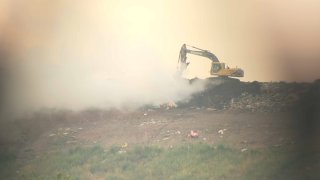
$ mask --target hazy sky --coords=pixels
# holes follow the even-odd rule
[[[34,0],[30,1],[24,0],[16,1],[2,0],[1,13],[1,26],[14,26],[7,31],[21,31],[16,33],[24,37],[16,43],[27,52],[35,46],[48,46],[52,43],[57,43],[55,38],[64,36],[65,44],[58,42],[60,46],[74,46],[74,42],[82,43],[86,42],[99,44],[99,48],[106,50],[105,56],[114,51],[125,54],[136,52],[142,58],[153,56],[159,60],[168,67],[175,67],[180,46],[185,43],[210,50],[230,66],[237,66],[245,69],[245,80],[258,80],[262,81],[281,80],[311,80],[318,78],[319,58],[309,57],[302,57],[285,62],[282,56],[289,54],[302,54],[296,51],[308,51],[312,49],[319,49],[319,32],[320,3],[311,0],[303,1],[276,1],[248,0],[244,1],[228,0],[224,1],[216,0],[210,0],[150,1],[146,0],[130,1],[80,1],[71,0],[63,1],[46,1]],[[190,55],[189,59],[193,61],[188,72],[189,76],[201,76],[208,75],[210,64],[208,60]],[[292,78],[283,72],[289,63],[296,76]],[[16,36],[13,32],[5,32],[4,36],[9,35]],[[91,48],[84,45],[77,45],[83,48]],[[95,46],[88,51],[94,51]]]
[[[173,81],[169,80],[176,70],[179,50],[183,43],[210,50],[223,62],[232,67],[236,66],[244,69],[245,74],[244,81],[277,81],[281,80],[296,81],[312,81],[319,78],[320,62],[320,20],[320,3],[315,0],[300,1],[284,0],[279,1],[275,0],[264,1],[260,0],[176,0],[158,1],[140,0],[136,1],[130,0],[123,1],[117,0],[94,1],[78,0],[19,0],[15,1],[7,0],[0,0],[0,47],[3,58],[14,73],[12,77],[16,87],[28,87],[25,91],[32,94],[37,94],[37,98],[56,104],[56,99],[61,99],[71,98],[70,102],[81,98],[86,99],[102,99],[99,95],[107,90],[113,89],[111,95],[117,98],[125,96],[131,98],[143,95],[152,99],[157,94],[163,94],[163,100],[175,97],[172,93],[182,92],[183,86],[170,91],[166,86],[172,86]],[[210,61],[205,58],[189,55],[190,65],[185,77],[198,77],[203,78],[209,75]],[[103,82],[112,81],[116,83],[109,86]],[[154,93],[145,94],[141,89]]]

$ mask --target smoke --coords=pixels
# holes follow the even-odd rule
[[[16,1],[2,0],[0,8],[0,63],[1,85],[2,97],[6,97],[7,107],[19,108],[60,107],[79,109],[89,107],[110,107],[137,106],[147,103],[159,103],[187,98],[191,94],[202,87],[189,87],[188,83],[178,80],[173,77],[181,44],[186,43],[210,50],[231,67],[237,66],[245,70],[244,80],[273,81],[285,80],[296,81],[312,81],[319,77],[319,20],[319,2],[314,0],[304,1],[269,1],[249,0],[241,2],[231,1],[165,1],[151,2],[146,0],[130,1],[107,1],[63,0],[52,1],[46,0],[22,0]],[[189,78],[196,76],[205,77],[209,76],[210,63],[205,58],[190,56],[191,63],[187,74]]]
[[[111,9],[103,3],[87,3],[83,1],[77,1],[76,5],[70,1],[63,3],[59,1],[33,1],[32,5],[29,1],[22,1],[16,4],[6,0],[6,17],[2,18],[1,25],[2,32],[1,36],[2,40],[1,49],[6,58],[1,64],[6,70],[7,75],[6,92],[7,102],[6,106],[14,110],[32,110],[45,107],[50,108],[66,108],[78,110],[90,107],[109,108],[113,107],[120,108],[125,107],[134,108],[146,104],[158,104],[185,99],[192,93],[201,89],[201,85],[190,86],[188,82],[174,76],[175,68],[162,59],[160,50],[147,38],[141,33],[148,33],[148,25],[153,19],[139,15],[134,18],[130,15],[146,10],[145,13],[150,13],[145,9],[141,9],[129,6],[123,9],[123,13],[112,14]],[[178,57],[173,57],[170,61],[176,62]],[[144,27],[140,25],[146,23]]]

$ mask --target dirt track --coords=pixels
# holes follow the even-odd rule
[[[210,109],[174,109],[170,110],[158,109],[149,109],[145,111],[127,112],[112,111],[90,112],[74,115],[69,119],[54,126],[48,129],[29,145],[26,149],[36,152],[41,152],[55,150],[64,147],[79,145],[88,145],[99,144],[106,147],[113,146],[125,146],[132,147],[136,145],[158,145],[168,147],[186,143],[201,142],[215,145],[216,144],[224,143],[240,149],[246,148],[262,148],[272,146],[282,146],[294,143],[293,122],[288,113],[267,114],[265,113],[233,113],[225,111],[217,111]],[[193,138],[187,137],[191,130],[195,130],[199,132],[199,138]]]

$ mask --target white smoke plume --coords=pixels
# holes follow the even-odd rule
[[[8,107],[15,109],[32,110],[43,108],[67,108],[77,110],[91,107],[106,108],[138,107],[147,104],[158,104],[186,99],[192,93],[201,89],[201,85],[191,87],[187,81],[174,77],[175,68],[161,57],[161,51],[143,36],[136,37],[128,35],[134,31],[134,26],[128,22],[123,20],[121,27],[110,17],[104,17],[104,10],[99,9],[99,4],[91,5],[82,1],[74,7],[75,3],[50,2],[34,1],[31,5],[29,1],[15,3],[8,1],[6,6],[8,16],[4,18],[1,24],[2,34],[2,46],[7,58],[3,64],[8,74],[6,87]],[[170,60],[176,63],[177,55]],[[128,27],[122,28],[127,22]],[[148,23],[148,18],[142,21]]]

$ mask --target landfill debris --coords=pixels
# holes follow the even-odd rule
[[[121,154],[126,153],[126,151],[124,150],[119,150],[118,153]]]
[[[122,147],[120,148],[124,148],[128,147],[128,143],[126,142],[120,146]]]
[[[153,124],[157,124],[166,123],[163,121],[156,121],[153,119],[149,120],[151,121],[146,121],[139,124],[139,126],[141,126]]]
[[[189,135],[187,136],[193,138],[198,138],[199,137],[199,133],[197,131],[191,130]]]
[[[209,108],[211,107],[207,108],[206,109],[206,110],[211,111],[216,111],[216,109],[214,108]]]
[[[221,135],[225,134],[223,133],[228,129],[221,129],[217,132]]]
[[[168,102],[167,106],[170,108],[177,108],[178,107],[176,103],[173,101],[169,101],[171,102]]]
[[[56,136],[57,135],[53,133],[48,136],[51,137]]]
[[[242,144],[247,144],[249,142],[246,140],[241,141]]]
[[[197,107],[194,109],[200,110],[200,107],[204,108],[209,111],[220,110],[228,110],[240,112],[285,112],[293,109],[298,102],[300,97],[312,87],[312,84],[304,83],[268,82],[242,82],[236,79],[229,79],[222,83],[216,83],[220,79],[212,78],[208,78],[204,80],[197,79],[197,81],[204,81],[205,87],[203,91],[192,94],[190,100],[186,102],[176,102],[181,107],[191,107],[189,108]]]
[[[179,107],[178,106],[174,101],[169,101],[168,103],[162,104],[161,103],[160,107],[166,109],[167,110],[175,108]]]
[[[169,137],[166,137],[162,139],[164,141],[169,139]]]
[[[241,148],[241,152],[244,152],[248,150],[247,148],[243,148],[242,150]]]
[[[149,114],[145,113],[142,115],[146,116]]]

